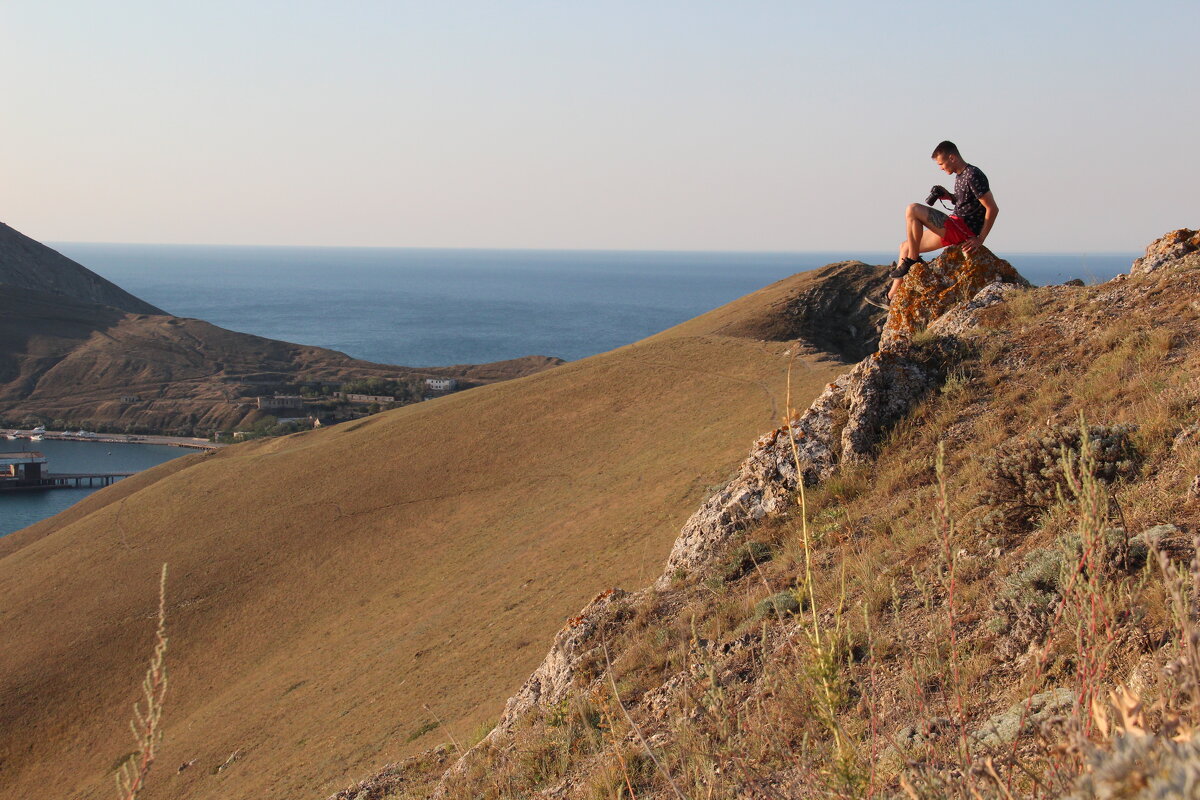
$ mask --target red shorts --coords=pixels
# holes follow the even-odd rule
[[[960,244],[968,239],[975,237],[976,235],[964,222],[960,217],[954,216],[949,216],[946,221],[944,234],[942,238],[942,246],[950,246]]]

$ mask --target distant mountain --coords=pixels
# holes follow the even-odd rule
[[[414,380],[452,377],[465,386],[486,384],[530,374],[562,363],[561,359],[535,356],[482,365],[412,368],[361,361],[336,351],[230,331],[199,320],[171,316],[36,241],[0,223],[0,417],[15,425],[34,420],[47,424],[124,431],[203,435],[252,423],[266,415],[257,408],[255,397],[293,391],[301,384],[336,384],[359,379]]]
[[[32,290],[88,303],[109,306],[126,312],[162,315],[166,312],[138,298],[65,256],[0,222],[0,285]]]

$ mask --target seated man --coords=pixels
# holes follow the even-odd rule
[[[950,199],[954,204],[951,217],[929,205],[911,204],[906,209],[907,239],[901,243],[898,262],[889,275],[894,279],[888,294],[889,301],[894,296],[903,277],[914,263],[923,262],[919,254],[960,243],[965,251],[970,252],[983,243],[994,223],[998,210],[986,176],[976,167],[965,162],[953,142],[942,141],[931,156],[943,171],[956,176],[953,193],[940,186],[935,187],[927,202],[935,202],[939,199]]]

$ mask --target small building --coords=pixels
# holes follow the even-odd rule
[[[138,395],[125,395],[120,398],[120,402],[124,404],[132,404],[140,402],[142,398]]]
[[[48,460],[42,453],[34,451],[15,453],[0,453],[0,488],[24,486],[35,486],[43,483],[43,465],[48,464]]]
[[[435,392],[449,392],[454,391],[457,387],[457,380],[445,378],[427,378],[425,381],[426,388]]]
[[[275,395],[272,397],[267,397],[263,396],[257,397],[257,406],[259,410],[272,412],[283,411],[302,411],[304,408],[304,398],[298,395]]]
[[[395,403],[396,398],[393,396],[373,395],[337,392],[337,396],[349,403],[386,405]]]

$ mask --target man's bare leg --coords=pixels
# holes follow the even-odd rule
[[[926,230],[919,239],[915,254],[910,256],[907,254],[911,252],[908,240],[900,244],[898,265],[903,263],[903,259],[908,258],[917,259],[921,253],[934,251],[942,248],[942,233],[937,233],[931,230]],[[899,289],[902,278],[894,278],[888,293],[889,301]]]
[[[941,243],[945,230],[946,215],[936,209],[920,204],[911,204],[907,207],[905,216],[907,238],[900,246],[897,265],[901,265],[907,260],[918,260],[921,253],[938,249],[942,247]],[[900,285],[901,279],[895,277],[888,293],[889,300],[894,296]]]

